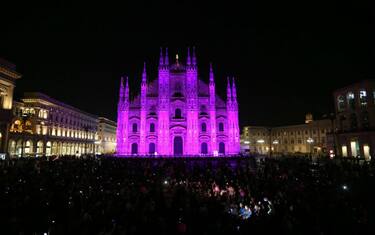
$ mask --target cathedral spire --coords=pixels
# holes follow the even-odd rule
[[[123,77],[121,77],[120,85],[119,94],[119,103],[121,104],[123,102],[124,96],[124,88],[123,81]]]
[[[146,83],[147,78],[146,67],[146,62],[144,62],[144,66],[142,76],[142,83]]]
[[[160,47],[160,53],[159,66],[160,66],[164,64],[163,51],[162,47]]]
[[[189,46],[187,52],[187,65],[190,66],[191,64],[190,50]]]
[[[232,81],[232,98],[235,103],[237,100],[236,87],[235,83],[235,79],[233,76]]]
[[[168,49],[168,48],[167,46],[166,50],[164,62],[165,65],[169,65]]]
[[[227,77],[227,102],[231,102],[232,98],[231,86],[230,84],[229,77]]]
[[[212,63],[210,63],[210,75],[209,73],[210,84],[213,83],[214,83],[214,75],[212,65]]]
[[[195,45],[193,48],[192,63],[193,66],[196,66],[197,59],[196,61]]]
[[[129,90],[128,77],[126,77],[126,84],[125,91],[125,95],[126,101],[129,97]]]

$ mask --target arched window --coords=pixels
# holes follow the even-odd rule
[[[46,156],[50,156],[51,154],[51,143],[49,140],[46,144]]]
[[[156,124],[152,123],[150,125],[150,132],[155,132],[155,125]]]
[[[131,154],[137,154],[138,152],[138,144],[136,143],[132,143],[131,148]]]
[[[347,95],[347,100],[348,104],[351,109],[355,109],[355,96],[353,92],[349,92]]]
[[[42,141],[38,141],[37,144],[37,154],[41,155],[42,153],[43,155],[43,142]]]
[[[221,123],[219,123],[219,131],[222,132],[224,131],[224,125],[221,121]]]
[[[132,128],[132,132],[135,133],[137,132],[137,124],[135,123],[133,123]]]
[[[22,156],[23,141],[22,140],[18,140],[16,146],[16,155],[20,157]]]
[[[181,117],[181,109],[177,108],[175,111],[175,118],[180,119]]]
[[[27,140],[29,141],[26,141],[24,149],[24,153],[29,154],[33,152],[33,148],[32,150],[33,144],[31,140]]]
[[[206,132],[207,126],[206,128],[206,123],[202,123],[201,126],[201,130],[202,132]]]
[[[341,95],[337,97],[337,105],[338,111],[343,111],[345,108],[345,101],[344,96]]]

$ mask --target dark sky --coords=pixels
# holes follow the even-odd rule
[[[363,79],[373,79],[375,74],[375,25],[374,4],[369,1],[353,1],[349,3],[329,1],[220,1],[165,1],[161,2],[138,0],[124,5],[109,5],[109,0],[98,3],[80,4],[76,1],[42,4],[33,1],[28,5],[13,1],[1,7],[0,55],[16,64],[18,71],[25,75],[17,82],[16,98],[20,98],[24,91],[39,91],[89,112],[116,120],[119,79],[123,73],[130,76],[132,92],[138,92],[143,61],[148,63],[149,79],[155,79],[160,46],[168,46],[171,54],[179,53],[184,60],[187,46],[196,45],[200,75],[203,80],[208,81],[208,62],[213,61],[218,92],[225,98],[225,76],[237,76],[241,124],[264,125],[277,125],[303,122],[305,113],[312,112],[317,118],[333,109],[332,90]]]

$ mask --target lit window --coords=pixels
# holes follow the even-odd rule
[[[338,111],[343,111],[345,108],[345,101],[344,96],[341,95],[337,97],[337,105]]]
[[[219,131],[222,132],[224,131],[224,124],[223,123],[219,123]]]
[[[349,92],[347,95],[347,100],[348,104],[351,109],[355,109],[355,96],[353,92]]]
[[[155,125],[156,124],[152,123],[150,125],[150,132],[155,132]]]
[[[132,128],[132,132],[135,133],[137,132],[137,124],[135,123],[133,123]]]
[[[367,105],[367,92],[365,90],[361,90],[359,93],[360,101],[360,103],[362,107],[366,107]]]
[[[177,108],[175,111],[175,118],[179,119],[180,117],[181,119],[181,109]]]
[[[46,135],[48,131],[48,127],[47,126],[43,126],[42,129],[42,134],[45,135]]]
[[[201,128],[202,132],[206,132],[206,123],[202,123]]]

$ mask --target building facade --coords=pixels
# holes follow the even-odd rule
[[[234,80],[227,80],[227,101],[222,100],[216,93],[214,75],[212,67],[210,65],[209,85],[198,78],[198,68],[194,47],[192,57],[188,48],[186,63],[181,63],[177,54],[175,63],[169,63],[168,49],[165,50],[165,55],[161,49],[158,70],[158,78],[151,82],[147,81],[146,65],[143,71],[140,95],[131,100],[129,98],[129,88],[127,79],[125,86],[121,80],[118,108],[117,145],[117,154],[122,155],[136,154],[141,155],[155,154],[164,155],[195,155],[238,154],[240,150],[240,139],[237,96]]]
[[[328,155],[327,140],[327,134],[332,130],[332,123],[330,119],[313,120],[312,115],[308,114],[306,117],[305,123],[301,124],[275,127],[244,126],[243,133],[241,136],[241,143],[243,151],[255,154],[268,154],[272,153],[277,154],[286,154],[291,155],[306,154],[310,154],[318,156],[321,155]]]
[[[12,118],[13,98],[13,94],[15,83],[17,79],[21,78],[20,74],[16,72],[16,66],[13,64],[5,60],[0,58],[0,154],[5,155],[7,150],[8,140],[8,136],[10,125]]]
[[[337,90],[333,93],[336,117],[335,124],[335,131],[332,136],[331,147],[336,149],[337,154],[346,157],[361,157],[368,160],[375,154],[375,80],[365,80]]]
[[[98,123],[98,118],[94,115],[90,114],[54,99],[42,93],[25,93],[22,102],[14,102],[13,113],[13,117],[9,133],[8,152],[11,157],[16,157],[62,155],[74,155],[79,156],[82,154],[94,154],[98,152],[98,147],[95,143],[98,139],[97,133]]]
[[[116,130],[117,126],[116,122],[115,122],[103,117],[99,117],[98,135],[99,153],[104,154],[114,154],[116,151]]]

